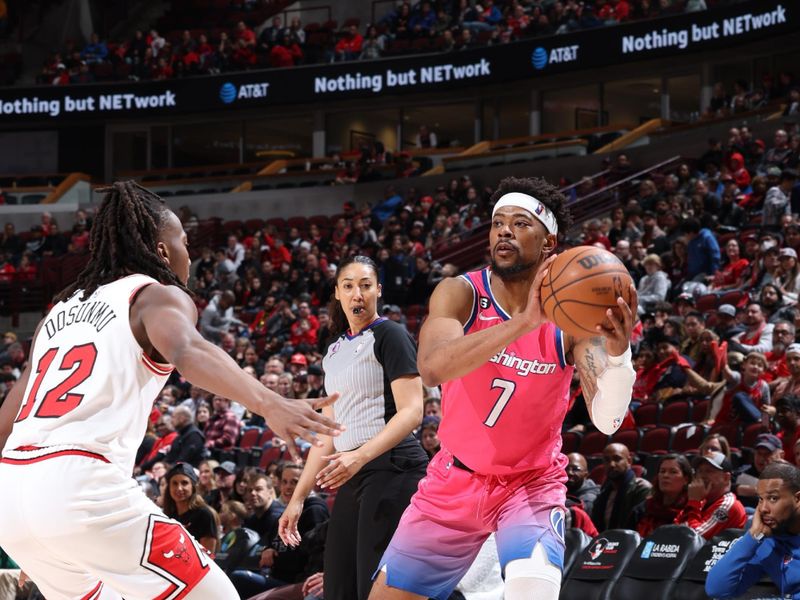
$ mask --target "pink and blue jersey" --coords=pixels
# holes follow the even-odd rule
[[[568,407],[569,388],[574,368],[566,363],[563,334],[554,324],[547,322],[510,344],[482,366],[460,378],[446,382],[443,386],[442,403],[443,418],[438,435],[444,447],[474,471],[485,474],[506,475],[527,471],[536,471],[563,479],[566,459],[561,453],[561,426]],[[486,269],[461,275],[473,288],[473,305],[470,317],[464,328],[466,335],[498,325],[511,317],[493,297],[490,280],[490,269]]]
[[[442,449],[434,456],[380,563],[388,585],[438,600],[446,600],[466,572],[489,534],[495,531],[499,561],[503,569],[514,560],[530,558],[537,544],[541,544],[551,563],[562,569],[564,551],[566,458],[561,452],[561,427],[568,405],[568,394],[574,368],[565,362],[563,333],[553,323],[545,323],[515,341],[470,374],[443,384],[443,417],[439,431]],[[510,318],[492,295],[489,268],[461,275],[473,288],[473,308],[464,329],[467,335],[492,327]]]

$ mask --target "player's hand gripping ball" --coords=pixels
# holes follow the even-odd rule
[[[611,326],[605,311],[611,308],[617,317],[622,318],[616,298],[623,298],[630,306],[632,278],[623,263],[612,253],[600,248],[589,246],[580,246],[561,253],[550,266],[541,287],[541,305],[547,318],[565,332],[576,337],[597,336],[597,325]],[[631,307],[635,315],[636,307]]]

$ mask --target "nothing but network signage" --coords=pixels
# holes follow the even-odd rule
[[[0,124],[49,121],[102,119],[209,112],[313,102],[454,89],[480,85],[527,80],[552,74],[711,50],[770,38],[800,29],[800,3],[783,0],[752,0],[728,7],[676,16],[462,51],[386,59],[192,77],[175,80],[0,89]]]

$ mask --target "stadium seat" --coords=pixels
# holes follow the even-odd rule
[[[753,448],[756,440],[757,436],[763,433],[769,433],[769,428],[764,426],[762,423],[753,423],[746,426],[743,431],[740,445],[744,448]]]
[[[705,581],[708,573],[714,565],[730,548],[734,540],[742,536],[744,531],[740,529],[728,529],[708,541],[697,553],[687,566],[675,589],[674,597],[683,600],[705,600],[709,597],[705,594]]]
[[[699,297],[696,301],[696,310],[700,312],[704,312],[712,310],[716,310],[720,303],[719,298],[716,294],[707,294]]]
[[[582,437],[581,433],[572,431],[562,432],[562,447],[561,449],[562,453],[567,454],[574,452],[578,452]]]
[[[563,577],[567,576],[577,559],[584,551],[592,541],[592,538],[582,530],[571,526],[565,533],[565,548],[563,568]]]
[[[282,453],[282,449],[279,447],[271,447],[263,450],[260,457],[258,465],[261,469],[266,470],[272,462],[280,460]]]
[[[589,474],[589,478],[599,485],[603,484],[606,478],[606,469],[605,465],[601,463],[591,468]]]
[[[707,418],[710,402],[709,400],[699,400],[694,402],[693,402],[691,418],[691,422],[697,423],[701,422]]]
[[[671,451],[679,453],[684,453],[693,450],[697,450],[705,437],[708,428],[697,424],[685,424],[675,428],[673,435],[671,446]]]
[[[719,301],[719,305],[724,304],[729,304],[735,307],[740,306],[741,303],[745,302],[749,295],[747,291],[741,290],[734,291],[728,292],[721,296]]]
[[[692,529],[681,525],[667,525],[658,528],[647,538],[642,541],[617,582],[613,585],[612,597],[629,599],[638,598],[646,598],[650,600],[670,600],[678,579],[690,561],[704,544],[704,539]]]
[[[721,424],[715,424],[708,433],[709,435],[714,433],[719,434],[725,437],[731,446],[739,446],[740,440],[739,426],[734,423],[723,423]]]
[[[624,430],[619,430],[612,435],[611,442],[625,445],[629,449],[632,454],[636,453],[638,449],[640,440],[642,436],[642,432],[637,429],[626,429]]]
[[[589,456],[595,454],[600,454],[606,446],[608,444],[609,436],[599,431],[595,431],[585,434],[581,441],[579,452],[585,456]]]
[[[671,445],[672,430],[669,426],[660,425],[645,431],[639,445],[639,453],[654,454],[663,454],[669,452]]]
[[[664,405],[659,416],[659,423],[666,425],[679,425],[690,422],[691,418],[691,402],[687,400],[679,400]]]
[[[563,582],[559,600],[610,600],[615,597],[610,592],[622,572],[635,553],[641,539],[638,533],[629,530],[613,529],[601,533],[579,556]]]
[[[638,427],[648,428],[657,425],[659,421],[659,417],[661,409],[661,405],[657,403],[647,403],[639,406],[634,413],[634,418]]]

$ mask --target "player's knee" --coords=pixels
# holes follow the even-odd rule
[[[541,543],[536,543],[530,558],[519,559],[511,561],[505,566],[505,600],[519,600],[531,598],[546,600],[556,600],[559,594],[561,582],[561,569],[550,561],[544,548]]]
[[[368,600],[411,600],[420,599],[423,597],[391,587],[387,583],[386,571],[387,567],[385,564],[379,571],[374,581]]]

